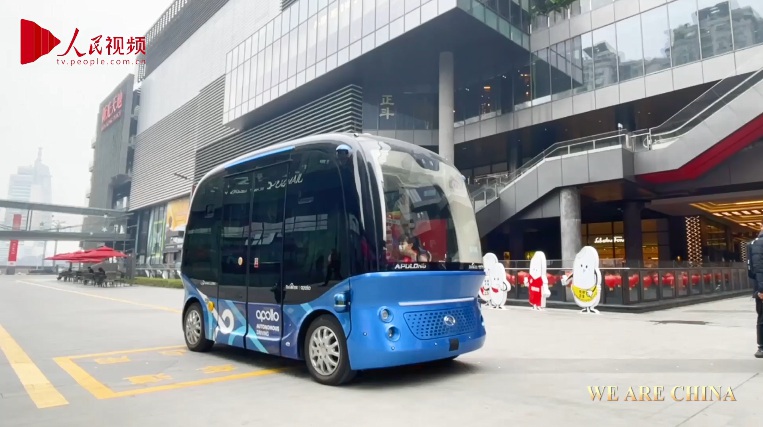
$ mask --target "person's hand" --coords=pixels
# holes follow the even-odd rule
[[[757,295],[759,299],[763,300],[763,293],[759,292],[758,291]]]

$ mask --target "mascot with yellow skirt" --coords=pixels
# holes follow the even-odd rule
[[[595,307],[599,304],[601,297],[601,287],[602,277],[599,265],[599,255],[595,248],[585,245],[575,257],[572,275],[562,277],[562,284],[565,286],[570,285],[574,299],[578,306],[582,308],[581,313],[590,313],[601,314]]]

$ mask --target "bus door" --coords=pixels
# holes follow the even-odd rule
[[[284,237],[284,208],[289,169],[288,163],[281,163],[255,170],[253,174],[254,187],[251,214],[251,232],[249,248],[247,310],[247,317],[249,325],[246,342],[247,348],[275,355],[281,355],[280,347],[283,325],[282,300],[283,291],[282,286],[283,243]]]
[[[247,264],[250,256],[248,247],[253,185],[253,172],[241,173],[224,177],[223,196],[222,230],[220,234],[220,280],[218,288],[217,312],[219,317],[217,330],[215,334],[215,342],[244,348],[247,327],[246,310],[248,275]]]

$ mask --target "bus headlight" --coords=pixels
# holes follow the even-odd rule
[[[396,327],[392,326],[387,329],[387,338],[391,341],[397,341],[400,337],[400,332]]]
[[[393,316],[390,310],[386,308],[382,308],[379,312],[379,316],[382,321],[386,323],[390,322],[393,318]]]

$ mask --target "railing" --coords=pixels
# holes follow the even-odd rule
[[[688,261],[683,261],[667,260],[665,261],[653,260],[646,262],[638,260],[627,260],[620,258],[601,258],[599,264],[601,268],[656,268],[660,269],[669,268],[681,268],[685,269],[700,268],[746,268],[746,264],[734,261],[720,262],[714,262],[704,261],[701,263],[695,263]],[[514,269],[528,269],[530,265],[531,260],[501,260],[499,261],[505,268]],[[569,266],[573,264],[573,260],[564,261],[560,260],[547,260],[545,265],[550,269],[554,268],[558,269]]]
[[[673,141],[689,131],[705,120],[762,80],[763,76],[763,68],[746,77],[732,76],[720,81],[715,85],[662,124],[650,130],[650,145],[665,144]]]
[[[632,132],[617,131],[583,138],[555,143],[513,172],[480,176],[475,178],[474,182],[481,185],[471,192],[474,209],[478,211],[497,198],[501,190],[548,158],[569,154],[585,152],[608,147],[621,146],[631,151],[640,151],[663,148],[691,130],[763,79],[763,68],[746,77],[730,76],[720,81],[662,124],[649,129]]]
[[[607,133],[569,141],[558,142],[534,157],[515,171],[481,176],[474,179],[474,183],[479,186],[471,194],[474,207],[477,211],[499,197],[499,192],[513,181],[535,168],[546,159],[565,155],[585,152],[598,149],[602,149],[627,145],[630,137],[628,133],[619,131]]]
[[[152,265],[146,264],[135,265],[135,277],[159,278],[164,279],[180,279],[180,268],[178,264],[154,264]]]
[[[632,305],[642,303],[651,303],[679,298],[689,298],[713,295],[741,293],[752,289],[747,277],[746,269],[742,266],[726,267],[685,267],[668,268],[624,268],[602,267],[601,296],[600,305]],[[562,285],[562,276],[570,273],[570,269],[549,268],[546,273],[551,294],[547,301],[575,303],[570,287]],[[529,276],[527,269],[507,268],[506,273],[512,288],[509,293],[509,298],[516,300],[528,300],[528,290],[524,283],[524,278]]]

